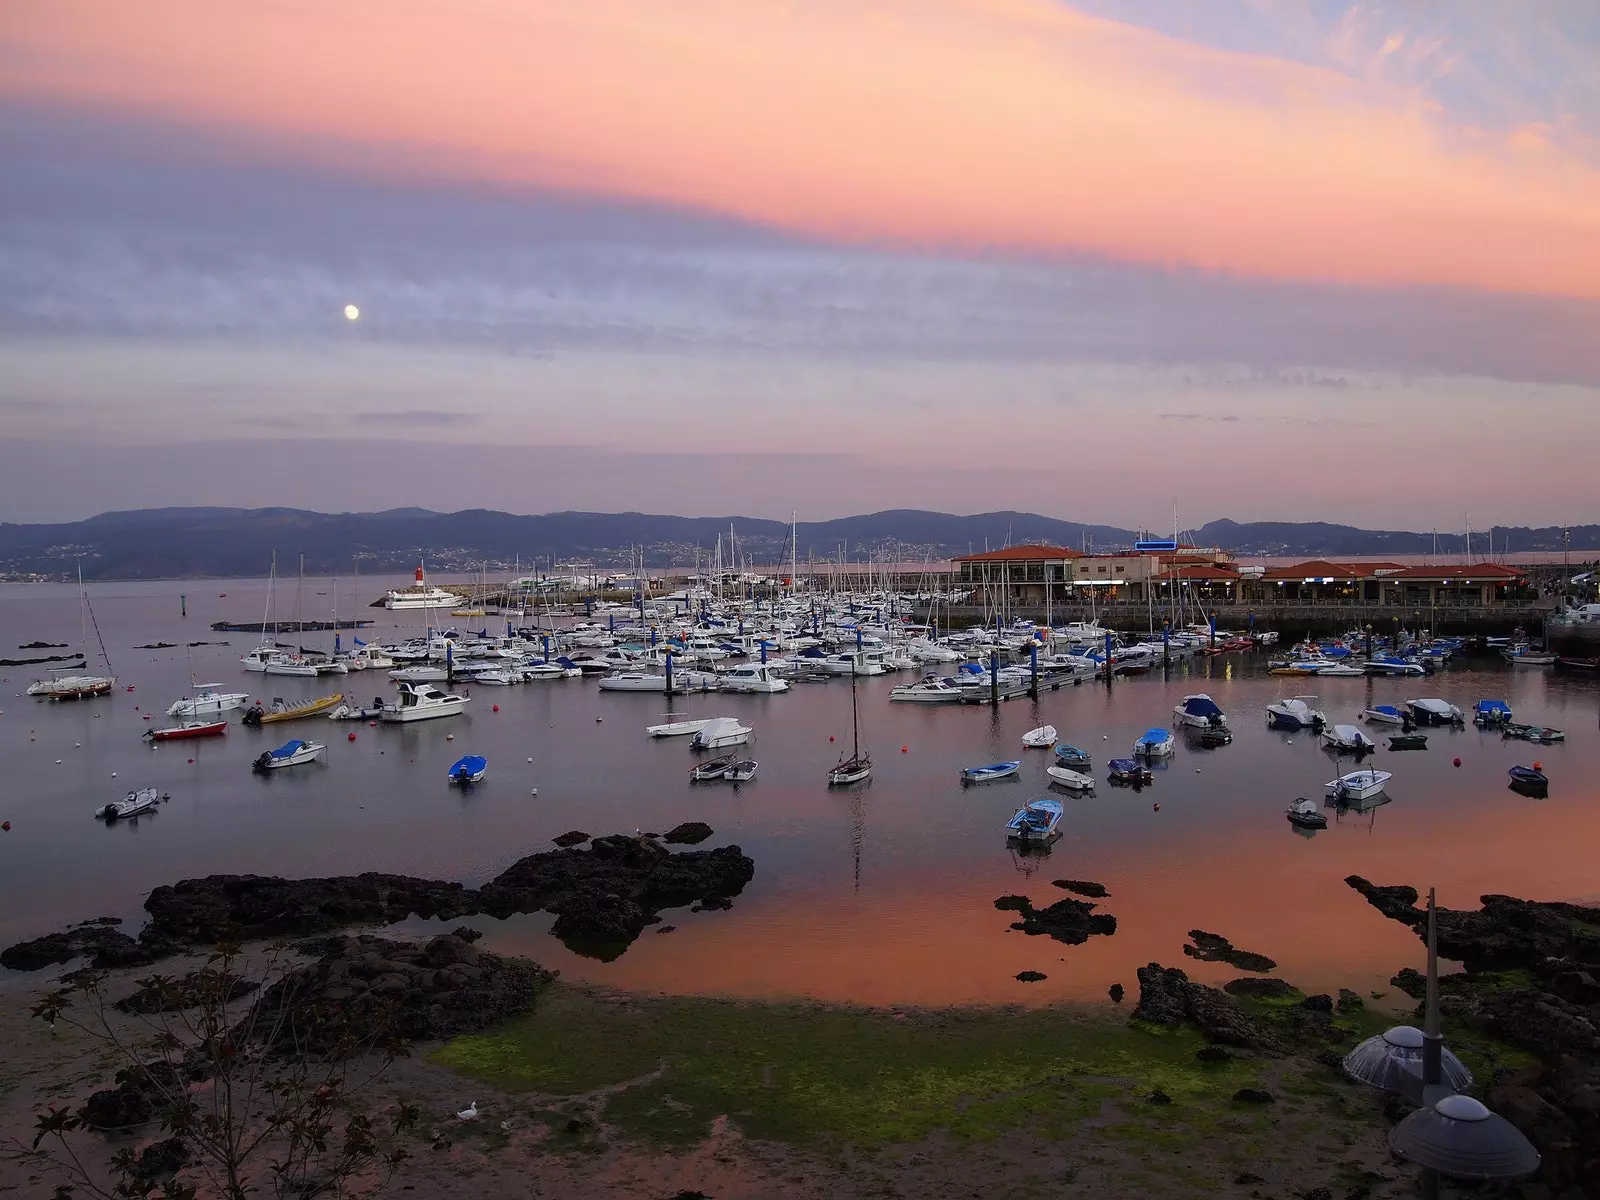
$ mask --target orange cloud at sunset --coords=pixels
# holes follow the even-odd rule
[[[0,32],[0,95],[244,132],[308,158],[375,161],[395,172],[610,194],[709,210],[826,238],[1042,251],[1088,251],[1122,259],[1278,277],[1385,283],[1426,283],[1600,297],[1600,170],[1542,137],[1470,131],[1408,96],[1316,67],[1203,48],[1039,0],[303,0],[247,5],[184,0],[134,6],[104,0],[12,0]]]

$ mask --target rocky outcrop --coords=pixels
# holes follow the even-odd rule
[[[1243,977],[1229,981],[1222,989],[1230,995],[1247,998],[1275,1000],[1299,1000],[1302,996],[1300,990],[1282,979],[1273,977]]]
[[[574,830],[558,835],[550,840],[560,848],[572,847],[590,840],[590,835],[583,831]]]
[[[499,918],[542,910],[557,914],[552,931],[576,951],[610,959],[621,953],[666,908],[692,906],[697,911],[727,908],[754,876],[754,864],[737,846],[675,853],[649,838],[618,835],[593,839],[587,849],[563,849],[526,856],[477,891],[457,883],[377,873],[295,880],[253,875],[216,875],[156,888],[145,901],[149,920],[137,940],[102,922],[14,945],[0,955],[0,965],[24,971],[86,955],[98,969],[149,964],[159,958],[224,939],[252,940],[307,936],[356,926],[391,924],[413,915],[448,920],[481,912]]]
[[[1201,961],[1214,962],[1223,962],[1242,970],[1257,972],[1266,972],[1276,968],[1276,962],[1267,956],[1235,948],[1227,938],[1202,930],[1190,930],[1188,935],[1194,944],[1183,946],[1183,954]]]
[[[713,829],[705,822],[692,821],[682,823],[667,831],[662,840],[669,844],[685,844],[692,845],[701,843],[713,836]]]
[[[1109,894],[1107,888],[1102,884],[1090,881],[1066,879],[1052,880],[1052,886],[1073,892],[1078,895],[1093,899],[1099,899],[1106,898]]]
[[[319,955],[316,961],[293,969],[265,991],[240,1026],[271,1051],[319,1054],[350,1039],[389,1038],[413,1041],[442,1039],[480,1030],[504,1018],[531,1010],[542,987],[554,977],[535,963],[482,951],[457,934],[444,934],[423,943],[404,942],[367,935],[335,935],[298,946]],[[280,1015],[293,1012],[294,1022],[278,1020]]]
[[[1115,915],[1094,912],[1098,906],[1091,902],[1067,898],[1057,901],[1043,909],[1035,909],[1027,897],[1008,894],[997,899],[994,904],[997,909],[1015,911],[1021,916],[1010,928],[1032,936],[1044,935],[1067,944],[1081,945],[1094,935],[1108,936],[1115,933],[1117,925]]]
[[[123,1012],[138,1014],[149,1014],[180,1011],[204,1004],[208,1005],[236,1000],[258,990],[258,983],[212,969],[187,973],[179,978],[152,977],[140,980],[137,991],[115,1002],[114,1007]]]
[[[1283,1053],[1285,1049],[1274,1033],[1242,1010],[1234,1000],[1222,991],[1192,982],[1182,970],[1151,963],[1137,970],[1141,998],[1133,1014],[1134,1018],[1172,1027],[1192,1023],[1212,1042],[1274,1053]]]

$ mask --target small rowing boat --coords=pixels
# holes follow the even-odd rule
[[[1015,774],[1021,766],[1020,760],[1004,762],[965,768],[961,772],[962,783],[984,783],[996,781]]]

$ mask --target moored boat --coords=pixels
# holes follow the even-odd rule
[[[450,768],[447,778],[450,783],[461,785],[474,784],[482,781],[486,775],[487,761],[485,757],[480,755],[466,755],[457,760]]]
[[[1226,715],[1211,697],[1204,692],[1184,697],[1174,710],[1175,724],[1198,728],[1224,726],[1228,723]]]
[[[1087,771],[1092,765],[1090,755],[1085,751],[1075,746],[1065,743],[1058,743],[1054,749],[1054,754],[1056,765],[1078,771]]]
[[[709,722],[701,729],[695,733],[691,744],[694,749],[717,749],[746,743],[753,729],[732,717],[718,717]]]
[[[963,768],[960,774],[963,784],[993,782],[1016,774],[1021,765],[1020,759],[986,765]]]
[[[1175,740],[1170,730],[1163,728],[1155,728],[1147,731],[1133,744],[1133,753],[1136,758],[1156,759],[1170,757],[1174,752]]]
[[[1060,766],[1047,767],[1046,773],[1053,785],[1059,786],[1075,791],[1089,791],[1095,788],[1095,780],[1092,776]]]
[[[1026,842],[1048,842],[1060,836],[1057,828],[1064,814],[1064,806],[1057,798],[1049,796],[1040,796],[1028,801],[1005,826],[1008,839]]]
[[[1542,744],[1564,741],[1564,732],[1557,729],[1524,724],[1506,723],[1501,729],[1503,737],[1522,740]]]
[[[1391,773],[1374,769],[1367,769],[1350,773],[1328,782],[1326,786],[1328,796],[1340,800],[1363,800],[1374,796],[1381,792],[1392,777]]]
[[[1316,802],[1308,798],[1300,797],[1286,812],[1287,819],[1294,826],[1305,829],[1325,829],[1328,822]]]
[[[248,703],[249,693],[223,693],[215,690],[215,685],[204,685],[196,684],[193,688],[193,694],[174,702],[166,711],[167,715],[185,721],[191,721],[207,717],[215,718],[224,712],[242,708]]]
[[[728,769],[738,761],[736,755],[728,754],[700,762],[690,768],[689,774],[692,781],[704,781],[725,779]]]
[[[289,704],[281,698],[275,698],[268,707],[257,703],[246,710],[241,720],[244,725],[258,726],[301,719],[327,712],[343,702],[344,697],[341,692],[297,704]]]
[[[1425,750],[1427,746],[1427,736],[1419,733],[1403,733],[1390,736],[1388,748],[1393,751]]]
[[[1284,699],[1267,706],[1267,720],[1269,728],[1296,731],[1306,729],[1320,730],[1326,723],[1326,717],[1321,711],[1311,708],[1308,701],[1315,701],[1314,695]]]
[[[444,691],[432,683],[415,683],[402,681],[397,684],[397,698],[394,704],[384,706],[379,720],[390,723],[406,723],[459,715],[469,701],[468,697]]]
[[[147,729],[143,736],[153,742],[162,742],[225,735],[228,723],[225,719],[208,722],[199,722],[158,729]]]
[[[698,733],[713,721],[723,718],[711,717],[713,718],[694,719],[671,722],[647,727],[646,732],[651,738],[662,738],[693,735]]]
[[[1057,729],[1052,725],[1045,725],[1028,731],[1021,736],[1022,745],[1026,748],[1046,748],[1055,743],[1057,736]]]
[[[170,799],[170,795],[160,792],[153,787],[129,791],[123,799],[110,802],[93,811],[93,815],[110,823],[120,819],[134,817],[153,809],[162,801]]]
[[[313,761],[320,757],[326,748],[323,744],[299,739],[295,739],[274,750],[263,752],[253,761],[252,766],[255,771],[263,773]]]
[[[1108,764],[1108,778],[1113,783],[1135,785],[1135,786],[1153,781],[1153,774],[1149,767],[1132,759],[1111,759]]]
[[[1509,782],[1514,788],[1544,791],[1548,786],[1548,778],[1540,768],[1541,764],[1536,764],[1532,767],[1518,765],[1511,767],[1508,771]]]
[[[1338,724],[1324,730],[1322,734],[1322,741],[1328,747],[1340,753],[1349,753],[1364,754],[1375,749],[1375,743],[1354,725]]]
[[[725,770],[723,778],[736,783],[749,781],[754,778],[759,765],[756,760],[744,759],[732,762]]]
[[[1388,704],[1370,706],[1361,713],[1363,719],[1371,723],[1402,725],[1406,723],[1407,717],[1397,706]]]

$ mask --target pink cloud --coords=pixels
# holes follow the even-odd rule
[[[834,239],[1077,252],[1271,277],[1450,285],[1600,297],[1600,170],[1549,141],[1469,132],[1405,93],[1298,63],[1207,49],[1039,0],[820,0],[803,5],[742,0],[532,2],[376,0],[249,6],[173,0],[155,8],[81,0],[13,0],[0,45],[10,65],[0,93],[146,114],[229,129],[325,158],[354,142],[406,172],[597,192],[706,209]]]

